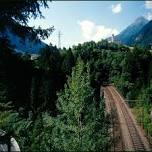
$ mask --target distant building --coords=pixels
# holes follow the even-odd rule
[[[31,60],[34,60],[38,58],[40,56],[37,54],[31,54]]]
[[[115,42],[114,41],[114,34],[112,34],[112,36],[108,38],[108,42],[111,43]]]
[[[114,34],[112,34],[112,42],[114,42]]]

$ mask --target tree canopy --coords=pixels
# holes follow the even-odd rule
[[[22,33],[22,35],[25,35],[31,33],[33,36],[33,38],[38,38],[38,36],[42,37],[43,38],[48,38],[49,34],[50,35],[54,28],[52,27],[51,27],[47,29],[43,29],[40,27],[37,29],[34,28],[36,27],[29,27],[28,24],[29,19],[33,18],[35,19],[38,17],[43,18],[43,16],[41,10],[42,7],[47,8],[48,8],[48,2],[52,0],[4,0],[0,1],[0,18],[1,22],[0,23],[0,28],[2,32],[6,27],[11,26],[15,28],[11,29],[18,35]]]

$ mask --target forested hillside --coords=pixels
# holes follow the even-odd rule
[[[151,28],[152,26],[152,21],[149,21],[135,36],[134,34],[134,39],[132,43],[140,45],[140,46],[149,47],[148,44],[151,46],[152,40],[152,36],[151,38],[152,32]]]
[[[1,86],[1,109],[3,109],[0,115],[1,120],[0,127],[5,130],[16,136],[20,145],[22,150],[27,151],[31,149],[36,150],[42,149],[46,151],[53,150],[65,150],[70,148],[80,150],[92,150],[99,149],[99,150],[107,148],[108,141],[109,139],[107,135],[107,122],[104,115],[104,102],[100,99],[99,94],[95,95],[94,89],[90,84],[90,68],[86,61],[82,61],[82,59],[79,55],[75,56],[70,49],[65,51],[56,49],[57,48],[51,46],[42,50],[41,55],[35,60],[31,60],[29,54],[23,55],[15,52],[7,47],[1,46],[1,51],[0,55],[1,59],[1,76],[3,79],[0,84]],[[61,92],[58,95],[57,92]]]
[[[68,48],[59,49],[51,44],[40,50],[39,55],[34,59],[31,58],[31,54],[16,52],[14,48],[7,37],[1,37],[0,40],[0,129],[6,131],[8,135],[13,136],[17,140],[22,151],[65,151],[69,150],[78,151],[109,151],[112,143],[109,132],[111,125],[108,117],[105,113],[105,101],[100,95],[100,86],[112,83],[119,88],[122,94],[128,99],[140,99],[130,103],[137,114],[137,118],[140,118],[140,110],[144,109],[144,126],[148,128],[152,136],[152,125],[150,119],[150,113],[152,105],[152,98],[151,94],[152,88],[152,53],[148,50],[142,49],[136,46],[132,49],[123,45],[115,43],[109,43],[105,39],[98,42],[91,41]],[[40,6],[48,7],[47,0],[42,0],[38,1],[34,0],[33,3],[26,1],[23,3],[17,3],[17,6],[12,3],[5,2],[1,3],[0,8],[1,28],[5,26],[12,19],[20,24],[18,25],[33,33],[33,39],[40,37],[47,37],[52,32],[52,28],[44,30],[40,28],[36,29],[27,25],[28,20],[32,17],[42,16]]]
[[[124,44],[129,45],[135,44],[134,39],[135,36],[138,36],[138,34],[141,30],[148,22],[148,21],[147,19],[143,17],[140,17],[136,19],[131,25],[127,26],[127,28],[125,29],[119,34],[115,36],[115,40],[119,41]]]
[[[101,41],[97,43],[93,42],[87,42],[83,44],[80,44],[69,49],[62,49],[58,50],[56,47],[50,46],[42,50],[39,57],[32,61],[29,54],[24,55],[14,52],[5,41],[5,43],[1,44],[0,60],[1,72],[0,92],[1,96],[1,112],[0,116],[1,120],[0,127],[5,130],[16,136],[21,147],[25,151],[31,149],[36,150],[40,149],[45,150],[65,150],[70,148],[80,150],[87,150],[102,149],[106,148],[110,142],[107,134],[108,120],[104,115],[104,101],[100,97],[100,86],[106,83],[114,83],[128,99],[141,99],[144,101],[134,103],[133,105],[137,110],[145,106],[148,110],[144,112],[147,117],[146,125],[151,125],[149,116],[151,104],[151,96],[149,96],[151,89],[150,81],[151,82],[152,55],[149,51],[136,47],[132,50],[126,47],[113,43],[109,43],[106,41]]]
[[[120,32],[120,34],[119,34],[114,37],[115,41],[116,41],[125,45],[132,46],[138,45],[139,46],[144,48],[148,48],[150,49],[151,47],[152,39],[151,35],[152,31],[151,29],[152,25],[152,21],[150,20],[149,22],[146,18],[142,17],[137,18],[131,25],[130,25],[125,29]]]

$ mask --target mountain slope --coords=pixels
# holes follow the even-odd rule
[[[21,52],[27,52],[33,54],[38,54],[39,50],[47,46],[47,44],[46,44],[39,39],[37,38],[33,38],[32,33],[29,32],[24,29],[25,28],[19,29],[17,23],[10,22],[12,23],[8,25],[7,25],[2,29],[0,29],[0,37],[7,37],[9,40],[11,44],[12,45],[13,45],[16,51]],[[18,32],[14,32],[14,30],[16,31]]]
[[[135,35],[132,43],[142,45],[140,46],[145,46],[150,44],[151,42],[152,44],[152,20],[148,22],[139,32]]]
[[[115,35],[115,40],[118,41],[119,41],[124,44],[129,45],[132,43],[132,37],[138,33],[148,22],[149,21],[144,18],[144,17],[140,17],[138,18],[130,25],[118,35],[116,37]]]

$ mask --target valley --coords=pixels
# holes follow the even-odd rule
[[[0,151],[6,151],[10,152],[15,151],[52,152],[57,151],[127,151],[151,151],[152,125],[152,37],[152,28],[151,13],[152,3],[149,1],[126,1],[122,2],[114,1],[88,1],[62,2],[47,0],[23,0],[23,4],[17,0],[13,1],[7,0],[0,2],[0,110]]]

